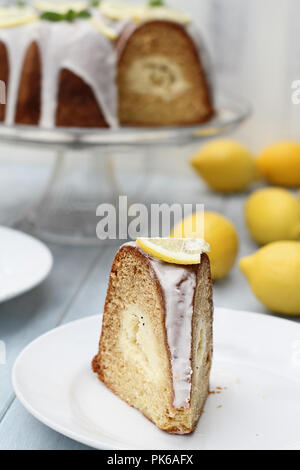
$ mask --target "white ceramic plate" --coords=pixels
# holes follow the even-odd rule
[[[38,240],[24,233],[4,227],[0,226],[0,303],[23,293],[36,286],[44,280],[51,270],[52,264],[52,256],[48,248]]]
[[[99,449],[269,449],[300,448],[300,325],[290,321],[257,314],[221,309],[216,309],[214,329],[214,357],[210,389],[221,393],[210,394],[206,404],[205,410],[194,433],[188,436],[169,435],[157,428],[137,411],[131,408],[110,392],[91,371],[90,362],[96,352],[100,331],[100,317],[91,317],[71,323],[49,332],[33,342],[18,357],[13,370],[13,381],[15,392],[25,408],[38,419],[55,430],[78,441]]]

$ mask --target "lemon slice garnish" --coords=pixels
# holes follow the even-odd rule
[[[38,20],[38,17],[31,8],[1,7],[0,10],[0,28],[11,27],[21,25],[33,22]]]
[[[182,24],[186,24],[190,23],[191,19],[188,15],[180,11],[174,10],[170,8],[162,7],[153,7],[133,5],[125,5],[120,3],[112,2],[101,2],[99,8],[102,14],[107,17],[113,20],[121,20],[130,18],[135,21],[148,21],[154,19],[161,19],[173,21]]]
[[[88,8],[89,5],[87,1],[71,1],[59,3],[58,2],[42,0],[39,0],[34,3],[35,8],[41,12],[51,11],[52,12],[64,14],[71,10],[78,12],[82,11]]]
[[[197,238],[147,238],[141,237],[137,239],[137,244],[147,253],[163,261],[168,263],[188,265],[199,264],[201,260],[201,253],[210,251],[210,247],[203,239]]]
[[[111,28],[98,19],[93,17],[89,19],[91,22],[99,32],[111,40],[115,40],[117,37],[118,36],[116,32]]]
[[[140,20],[143,21],[153,20],[155,19],[160,20],[158,19],[173,21],[177,23],[184,24],[190,24],[191,20],[190,16],[180,11],[177,11],[170,8],[162,7],[157,7],[153,8],[149,7],[144,7],[141,16]]]
[[[105,16],[110,19],[115,20],[121,20],[131,18],[133,19],[135,15],[138,15],[138,11],[143,9],[143,7],[134,6],[126,5],[120,3],[114,2],[115,3],[107,2],[101,2],[99,8],[100,12]]]

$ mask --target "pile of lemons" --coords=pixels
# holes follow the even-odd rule
[[[255,158],[246,148],[236,141],[228,139],[218,139],[203,146],[191,159],[191,164],[197,172],[213,190],[228,193],[244,191],[256,180],[260,179],[264,179],[270,184],[288,187],[300,187],[300,144],[289,141],[282,141],[269,146],[265,149]]]
[[[247,279],[253,292],[266,307],[277,313],[291,315],[300,315],[300,197],[290,190],[300,188],[300,144],[296,142],[282,141],[269,146],[255,157],[241,143],[228,139],[219,139],[204,145],[191,159],[191,165],[213,191],[224,193],[233,193],[251,190],[251,186],[264,182],[268,184],[261,189],[255,189],[247,198],[244,209],[246,225],[253,240],[262,247],[252,254],[241,259],[239,265]],[[237,257],[239,244],[237,231],[231,221],[216,212],[205,212],[203,222],[202,232],[211,249],[209,255],[211,263],[213,280],[222,279],[231,271]],[[192,237],[196,213],[175,226],[171,235],[175,237],[179,236]]]

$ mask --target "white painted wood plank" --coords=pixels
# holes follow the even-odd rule
[[[49,178],[54,161],[54,155],[49,154],[47,151],[37,154],[37,150],[30,150],[12,146],[6,146],[2,144],[0,148],[0,163],[1,167],[0,178],[0,224],[7,225],[12,225],[24,216],[41,195]]]

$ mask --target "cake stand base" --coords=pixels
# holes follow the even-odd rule
[[[31,209],[20,225],[24,229],[49,242],[57,243],[95,245],[99,243],[96,234],[97,219],[96,210],[100,203],[108,203],[116,205],[119,189],[115,176],[111,152],[106,148],[85,150],[58,150],[55,161],[49,180],[41,198]]]

